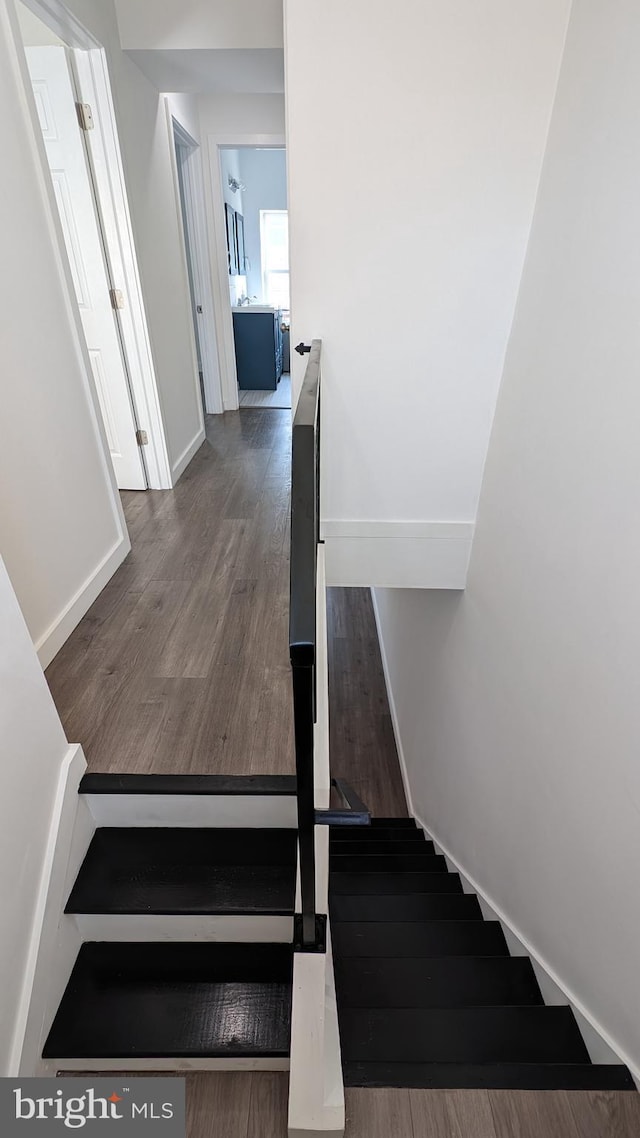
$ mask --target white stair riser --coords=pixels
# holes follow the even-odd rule
[[[88,794],[83,796],[88,806],[97,827],[135,827],[234,828],[238,827],[257,828],[295,828],[297,824],[296,799],[291,796],[215,795],[125,794]]]
[[[192,1059],[181,1057],[171,1057],[162,1059],[141,1057],[134,1059],[130,1057],[110,1058],[84,1058],[55,1059],[51,1061],[53,1069],[61,1071],[91,1072],[95,1071],[104,1072],[114,1071],[130,1073],[146,1071],[161,1072],[218,1071],[289,1071],[289,1058],[260,1058],[252,1057],[212,1058],[200,1057]]]
[[[96,941],[214,942],[291,943],[293,939],[293,917],[273,915],[186,915],[142,914],[138,915],[102,914],[75,914],[75,921],[83,942]]]

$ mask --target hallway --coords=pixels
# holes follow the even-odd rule
[[[288,637],[291,412],[249,408],[207,419],[207,439],[173,492],[129,492],[122,494],[132,545],[130,554],[47,670],[47,678],[69,740],[83,744],[90,771],[117,773],[294,773],[293,732]],[[332,589],[329,598],[331,745],[333,770],[351,781],[376,814],[404,814],[406,809],[368,590]]]

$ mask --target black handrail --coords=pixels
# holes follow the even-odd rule
[[[314,738],[315,708],[317,547],[319,535],[320,371],[321,341],[315,339],[312,343],[304,379],[293,422],[292,455],[291,555],[289,641],[292,670],[301,902],[301,917],[296,934],[297,947],[310,951],[322,950],[324,939],[316,911],[315,863]]]
[[[326,916],[316,913],[315,852],[315,824],[365,825],[370,823],[370,812],[346,783],[338,779],[331,780],[347,808],[315,810],[314,747],[314,727],[316,719],[317,606],[317,562],[320,537],[320,375],[321,341],[315,339],[308,350],[309,358],[293,422],[292,457],[291,556],[289,645],[292,671],[301,903],[301,913],[295,917],[294,943],[297,951],[326,952]]]

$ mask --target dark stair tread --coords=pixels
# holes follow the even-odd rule
[[[479,1088],[529,1090],[603,1090],[636,1091],[635,1085],[627,1068],[622,1065],[598,1065],[587,1063],[566,1064],[562,1063],[494,1063],[480,1064],[458,1063],[423,1063],[346,1061],[343,1072],[345,1085],[352,1087],[444,1088],[455,1089]]]
[[[340,1014],[340,1037],[344,1061],[488,1063],[519,1062],[548,1063],[589,1063],[589,1057],[571,1008],[555,1006],[509,1006],[435,1009],[397,1008],[342,1008]]]
[[[335,959],[335,970],[337,995],[340,1008],[352,1007],[441,1008],[510,1005],[540,1005],[544,1002],[530,961],[527,957],[444,956],[428,958],[346,957]]]
[[[334,869],[331,874],[330,883],[330,892],[334,897],[341,894],[358,895],[384,895],[420,893],[462,893],[462,884],[458,873],[435,872],[342,872]]]
[[[150,775],[128,774],[89,773],[84,775],[80,783],[79,792],[83,794],[198,795],[296,796],[296,777],[287,775],[260,775],[242,776],[194,774],[189,775],[163,774]]]
[[[330,904],[332,921],[393,921],[398,922],[436,920],[472,920],[483,921],[482,912],[476,895],[460,893],[431,893],[360,895],[333,894]]]
[[[422,844],[427,840],[423,830],[406,827],[398,828],[333,826],[330,829],[330,839],[331,845],[346,841],[356,844],[361,843],[365,845],[369,842],[374,843],[394,841],[410,842],[414,844]]]
[[[296,831],[263,829],[105,828],[96,831],[68,901],[66,911],[77,913],[157,913],[176,914],[199,913],[292,913],[295,899]]]
[[[287,1056],[289,1052],[292,963],[292,946],[276,944],[166,943],[96,943],[83,944],[42,1054],[47,1058],[134,1058],[252,1056]]]
[[[408,873],[418,871],[435,873],[447,871],[445,858],[441,855],[434,855],[427,851],[409,854],[401,853],[396,854],[393,850],[383,854],[371,853],[337,853],[332,850],[330,854],[330,866],[332,871],[345,872],[397,872]]]
[[[452,955],[493,956],[508,956],[508,950],[500,922],[431,920],[419,922],[386,922],[332,921],[332,939],[335,958],[350,956],[363,957],[424,957]]]
[[[385,856],[390,855],[394,857],[401,855],[425,857],[432,857],[437,856],[432,841],[406,841],[402,839],[396,839],[380,841],[368,840],[358,842],[336,839],[330,841],[330,858],[346,856],[360,856],[369,858],[375,856]]]

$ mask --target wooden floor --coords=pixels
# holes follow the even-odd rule
[[[346,1138],[637,1138],[640,1133],[640,1096],[631,1092],[426,1091],[422,1090],[352,1089],[346,1091]],[[254,1073],[194,1073],[186,1076],[187,1138],[287,1138],[288,1074]]]
[[[207,439],[173,492],[127,492],[122,495],[133,550],[47,670],[47,678],[69,739],[83,745],[90,771],[142,773],[294,773],[290,670],[288,655],[289,524],[291,418],[288,411],[247,409],[208,420]],[[405,814],[406,810],[368,590],[330,590],[330,670],[331,742],[334,772],[351,780],[375,814]]]
[[[329,693],[330,715],[330,749],[332,773],[348,781],[376,816],[407,816],[407,809],[389,707],[370,593],[369,589],[328,589]]]
[[[291,700],[287,642],[290,415],[288,411],[250,409],[209,420],[207,440],[173,492],[126,493],[122,496],[134,549],[46,672],[69,739],[82,743],[92,771],[165,772],[287,773],[293,771]],[[347,1090],[347,1138],[636,1138],[640,1133],[640,1096],[631,1094],[542,1092],[424,1091],[355,1089]],[[349,780],[377,815],[406,814],[406,809],[368,591],[335,589],[329,592],[331,747],[333,770]],[[188,1138],[284,1138],[287,1131],[287,1076],[267,1073],[231,1074],[198,1073],[187,1076]]]

